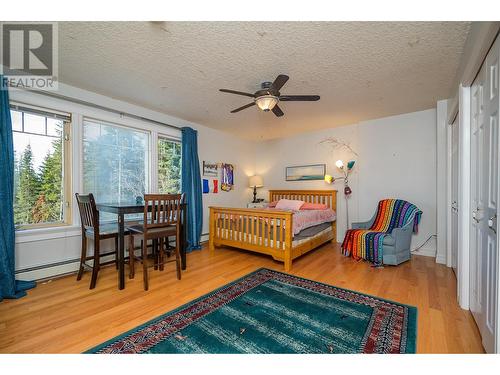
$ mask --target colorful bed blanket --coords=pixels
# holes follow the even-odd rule
[[[342,246],[342,253],[346,256],[351,256],[356,259],[364,259],[372,262],[377,265],[381,265],[383,257],[383,242],[385,237],[390,234],[394,228],[399,228],[404,226],[410,222],[413,222],[413,232],[417,233],[420,220],[422,213],[416,206],[406,201],[397,199],[386,199],[379,202],[376,216],[373,225],[368,229],[355,229],[347,230]]]

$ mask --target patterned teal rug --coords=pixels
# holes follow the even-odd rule
[[[260,269],[252,273],[98,346],[87,353],[327,353],[414,353],[416,349],[416,332],[417,308],[267,269]]]

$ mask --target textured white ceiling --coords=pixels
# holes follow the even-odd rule
[[[434,107],[437,100],[449,97],[452,82],[457,70],[470,24],[465,22],[180,22],[62,22],[59,26],[60,81],[100,93],[250,139],[268,139],[318,129],[338,126],[381,117],[421,110]],[[288,74],[291,80],[281,89],[282,94],[319,94],[322,100],[316,102],[284,102],[279,104],[286,115],[278,119],[271,113],[264,113],[253,107],[232,115],[230,110],[251,102],[251,98],[222,93],[217,89],[225,88],[254,93],[262,81],[273,81],[278,74]]]

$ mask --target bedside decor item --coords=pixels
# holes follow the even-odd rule
[[[203,161],[203,176],[216,177],[218,177],[218,164],[216,163],[211,162]]]
[[[257,188],[263,187],[263,180],[262,176],[258,175],[254,175],[254,176],[249,177],[249,187],[252,188],[253,188],[253,199],[252,203],[257,203],[258,201],[256,197],[257,193]]]
[[[262,202],[257,201],[259,202],[253,202],[247,203],[247,208],[267,208],[269,205],[269,203],[261,201]]]
[[[234,168],[232,164],[227,164],[223,163],[221,167],[222,171],[222,173],[221,190],[222,190],[227,192],[233,189],[234,181]]]
[[[312,353],[335,354],[358,353],[415,353],[417,334],[417,308],[415,307],[264,268],[261,268],[184,305],[135,328],[91,349],[87,353],[109,354],[172,353],[269,353]]]
[[[286,181],[292,181],[315,180],[323,180],[325,176],[326,172],[326,164],[313,164],[315,165],[294,166],[286,167],[286,174],[285,172]]]

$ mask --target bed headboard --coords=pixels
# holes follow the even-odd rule
[[[318,203],[325,204],[332,209],[336,211],[336,190],[269,190],[269,202],[276,201],[280,199],[285,199],[300,200],[311,203]]]

